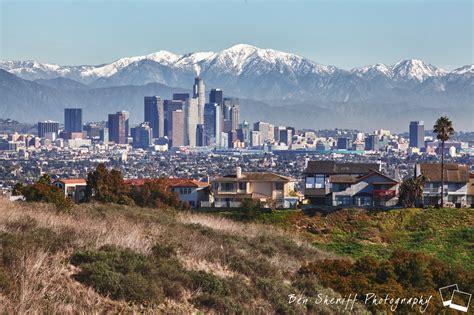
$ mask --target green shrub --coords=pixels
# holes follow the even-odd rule
[[[21,183],[17,183],[14,188],[14,193],[18,195],[20,194],[24,196],[25,200],[28,202],[42,202],[51,203],[55,205],[58,210],[69,211],[73,208],[74,204],[70,198],[65,196],[63,192],[56,186],[52,185],[50,176],[47,174],[43,174],[35,184],[29,185],[22,185]]]

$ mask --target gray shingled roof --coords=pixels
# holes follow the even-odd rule
[[[316,174],[314,173],[334,175],[339,174],[359,174],[368,173],[372,170],[378,171],[380,168],[379,164],[375,163],[337,163],[333,161],[309,161],[307,167],[305,171],[306,174]]]

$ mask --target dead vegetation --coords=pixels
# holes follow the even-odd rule
[[[0,198],[0,288],[0,313],[7,313],[143,313],[158,313],[189,314],[199,310],[209,313],[330,313],[338,311],[335,306],[319,305],[308,308],[287,304],[288,294],[296,294],[309,290],[335,295],[332,291],[324,288],[313,279],[310,283],[296,279],[298,269],[307,262],[323,259],[332,259],[331,255],[316,249],[297,237],[277,228],[255,224],[245,224],[214,216],[114,205],[89,204],[75,206],[69,214],[58,212],[54,206],[40,203],[13,203]],[[171,287],[161,293],[159,303],[152,303],[149,296],[139,296],[140,301],[148,298],[149,303],[138,303],[134,296],[113,299],[107,290],[98,290],[97,284],[93,282],[95,269],[83,262],[72,264],[70,258],[79,255],[87,262],[87,255],[98,257],[103,254],[104,246],[112,246],[116,252],[126,250],[133,261],[149,261],[148,267],[158,280]],[[77,276],[86,265],[89,270],[89,281],[77,281]],[[140,281],[148,281],[145,272]]]

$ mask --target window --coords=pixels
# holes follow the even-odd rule
[[[222,183],[221,182],[220,191],[225,192],[231,192],[235,191],[235,183]]]
[[[192,189],[190,188],[180,188],[179,192],[181,196],[182,195],[190,194],[192,193]]]
[[[314,188],[315,182],[315,178],[313,177],[306,177],[306,188]]]
[[[372,204],[372,198],[367,196],[359,196],[361,197],[356,197],[356,205],[359,206],[371,206]]]
[[[348,206],[352,204],[352,197],[350,196],[336,196],[336,201],[335,199],[336,206],[342,205],[343,206]]]
[[[325,175],[316,175],[315,178],[315,188],[325,188]]]
[[[275,188],[277,191],[283,191],[284,189],[284,183],[276,183]]]
[[[243,190],[246,191],[247,183],[248,182],[239,182],[238,184],[238,188],[239,190]]]

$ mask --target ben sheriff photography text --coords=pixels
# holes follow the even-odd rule
[[[372,306],[382,305],[387,306],[392,312],[396,312],[400,305],[405,305],[413,310],[417,310],[421,313],[425,313],[433,296],[431,295],[427,297],[420,296],[418,297],[406,297],[402,298],[398,297],[393,297],[388,294],[384,296],[379,296],[375,293],[372,292],[364,294],[350,294],[346,297],[331,297],[325,294],[317,294],[317,298],[309,298],[305,296],[298,296],[294,294],[289,294],[288,304],[306,305],[309,303],[340,306],[342,311],[353,311],[355,303],[359,300],[366,305],[374,305]]]
[[[423,314],[473,314],[474,270],[474,123],[473,0],[401,0],[379,1],[355,0],[104,0],[0,0],[0,314]]]

